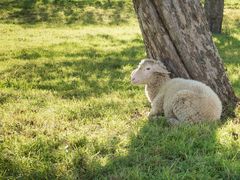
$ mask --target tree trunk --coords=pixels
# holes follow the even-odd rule
[[[222,61],[216,48],[212,40],[211,34],[209,30],[207,20],[204,14],[204,10],[200,4],[199,0],[180,0],[182,1],[174,0],[133,0],[135,10],[137,14],[140,26],[142,32],[147,55],[150,58],[162,60],[172,74],[172,77],[180,77],[194,79],[202,82],[208,85],[219,95],[224,107],[224,115],[229,107],[235,107],[237,99],[230,84],[225,72]]]
[[[204,4],[206,16],[207,16],[207,20],[209,25],[210,31],[214,33],[221,33],[222,29],[223,12],[224,8],[224,0],[205,0],[205,4]]]

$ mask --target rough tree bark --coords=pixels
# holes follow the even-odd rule
[[[204,9],[200,4],[199,0],[147,0],[133,0],[134,7],[138,18],[143,37],[147,55],[150,58],[162,60],[172,74],[172,77],[180,77],[198,80],[207,84],[219,95],[224,107],[224,114],[227,115],[225,110],[236,106],[237,99],[230,84],[225,72],[222,61],[216,48],[212,40],[211,33],[208,27],[208,23],[204,13]]]
[[[224,0],[205,0],[205,2],[204,6],[207,19],[209,26],[211,32],[216,33],[221,33],[222,29],[223,14],[224,6]]]

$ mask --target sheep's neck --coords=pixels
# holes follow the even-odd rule
[[[164,85],[169,79],[170,81],[170,78],[167,74],[166,76],[156,75],[145,87],[145,91],[149,101],[152,102],[154,98],[155,98],[159,91]]]

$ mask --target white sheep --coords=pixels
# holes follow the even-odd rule
[[[133,84],[145,84],[145,93],[151,103],[151,110],[149,114],[149,118],[153,118],[163,113],[167,119],[170,124],[177,124],[184,121],[196,122],[200,121],[209,120],[219,120],[222,112],[222,104],[219,98],[215,92],[211,88],[204,84],[198,81],[193,80],[189,80],[181,78],[176,78],[170,79],[169,73],[164,65],[159,61],[151,59],[143,59],[140,63],[137,69],[134,70],[131,75],[131,80]]]

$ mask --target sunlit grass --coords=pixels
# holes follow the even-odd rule
[[[223,30],[223,34],[221,35],[214,35],[214,40],[219,50],[219,52],[223,60],[224,60],[228,75],[235,89],[236,94],[240,97],[240,81],[239,83],[240,77],[240,53],[239,49],[240,45],[240,25],[239,20],[240,16],[239,9],[226,9],[224,15]]]
[[[145,117],[147,106],[144,95],[139,88],[133,88],[129,81],[129,74],[140,58],[144,56],[144,49],[138,29],[131,26],[112,27],[92,26],[87,27],[77,26],[73,28],[63,27],[49,27],[41,26],[26,28],[16,25],[9,25],[1,24],[1,31],[5,32],[5,37],[1,36],[2,42],[6,45],[0,47],[1,87],[0,109],[2,149],[3,156],[0,160],[2,177],[8,177],[23,174],[23,177],[57,177],[67,173],[72,178],[78,174],[76,157],[79,153],[91,161],[99,161],[104,166],[112,155],[117,156],[125,155],[127,151],[125,147],[129,141],[129,135],[137,131],[140,117]],[[116,141],[116,147],[110,143]],[[133,107],[132,104],[139,104]],[[83,146],[83,150],[78,149]]]
[[[68,25],[75,24],[80,24],[84,25],[95,24],[115,25],[124,24],[135,21],[135,16],[133,12],[133,7],[130,0],[126,0],[124,1],[120,0],[116,1],[100,0],[71,0],[67,1],[61,0],[24,0],[20,1],[16,0],[1,0],[0,5],[0,22],[8,23],[23,24],[27,25],[32,24],[44,23],[59,24],[64,24]]]

